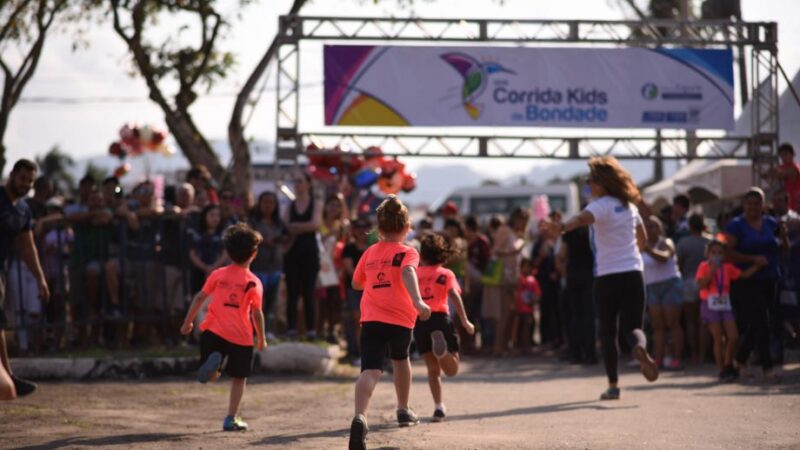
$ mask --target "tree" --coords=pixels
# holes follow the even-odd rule
[[[68,0],[0,0],[0,24],[4,24],[0,29],[0,65],[4,78],[0,108],[0,174],[6,164],[4,138],[12,111],[17,104],[23,91],[35,72],[43,50],[47,36],[56,20],[68,7]],[[16,68],[11,60],[11,52],[6,50],[10,47],[15,47],[20,51]]]
[[[205,165],[215,178],[226,181],[226,171],[205,137],[196,125],[189,111],[190,107],[198,97],[198,88],[204,86],[207,91],[219,80],[225,77],[234,63],[233,53],[220,51],[218,45],[228,26],[228,21],[217,11],[218,1],[212,0],[110,0],[110,12],[113,16],[113,27],[126,44],[131,54],[136,71],[145,80],[150,98],[162,109],[168,127],[183,153],[192,165]],[[144,33],[162,19],[175,20],[183,17],[190,18],[199,24],[199,39],[194,46],[185,43],[184,35],[190,28],[185,25],[162,37],[158,43],[146,37]],[[167,93],[171,83],[174,87],[172,94]],[[239,0],[240,4],[245,5],[250,0]],[[160,31],[167,27],[160,27]]]
[[[61,150],[58,146],[53,146],[46,154],[40,157],[38,156],[34,159],[39,168],[41,175],[48,177],[53,183],[57,191],[63,191],[72,192],[75,188],[75,181],[70,171],[70,169],[74,166],[75,162],[71,156]]]

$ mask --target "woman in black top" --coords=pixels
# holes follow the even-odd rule
[[[295,177],[294,184],[295,199],[288,210],[285,220],[290,236],[290,242],[289,249],[284,257],[284,272],[287,288],[287,317],[289,338],[297,337],[297,311],[299,296],[303,297],[306,337],[310,340],[316,339],[314,297],[318,273],[320,268],[318,239],[317,234],[321,220],[322,202],[314,200],[310,175],[301,172]]]

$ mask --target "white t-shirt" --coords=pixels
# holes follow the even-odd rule
[[[634,271],[643,271],[643,261],[637,245],[636,231],[637,225],[641,224],[642,220],[635,205],[624,206],[620,200],[609,196],[604,196],[591,202],[585,209],[594,216],[594,224],[590,227],[592,247],[595,255],[595,272],[597,276]]]

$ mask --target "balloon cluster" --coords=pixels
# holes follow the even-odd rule
[[[127,174],[130,170],[130,165],[126,161],[128,156],[139,156],[147,152],[162,154],[169,157],[175,153],[174,149],[166,144],[167,132],[148,125],[138,125],[133,123],[131,124],[124,124],[119,131],[119,140],[111,144],[109,148],[109,153],[119,158],[121,164],[114,172],[114,176],[121,177]]]
[[[369,189],[375,184],[383,194],[396,194],[401,191],[407,193],[413,191],[416,187],[416,173],[407,173],[405,165],[395,157],[386,157],[379,147],[370,147],[366,149],[363,155],[355,155],[344,151],[338,146],[332,149],[321,149],[312,143],[306,149],[309,160],[309,171],[314,178],[323,181],[333,181],[346,176],[357,189]]]

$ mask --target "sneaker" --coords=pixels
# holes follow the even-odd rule
[[[684,370],[684,367],[681,360],[677,358],[673,358],[670,362],[669,367],[668,365],[667,370],[676,371],[680,371]]]
[[[218,352],[212,352],[198,370],[197,379],[199,382],[204,384],[211,380],[214,373],[218,371],[222,362],[222,354]]]
[[[248,424],[242,420],[242,418],[238,416],[227,416],[224,421],[223,426],[223,431],[246,431],[248,428]]]
[[[359,413],[352,421],[350,431],[349,450],[366,450],[366,437],[369,430],[368,427],[365,416]]]
[[[438,359],[444,357],[447,353],[447,343],[444,335],[442,331],[436,330],[431,333],[432,347],[432,352],[434,356]]]
[[[400,427],[408,427],[417,425],[419,423],[419,419],[417,415],[409,408],[405,409],[397,409],[397,420]]]
[[[617,387],[610,387],[600,395],[600,400],[619,400],[620,398],[620,389]]]
[[[735,382],[739,377],[739,373],[737,369],[732,365],[725,367],[724,371],[726,371],[725,381],[728,382]]]
[[[33,393],[38,389],[36,384],[18,377],[12,374],[10,376],[12,380],[18,397],[23,397],[29,395]]]
[[[648,381],[653,382],[657,380],[659,375],[658,367],[653,359],[649,355],[644,347],[638,345],[633,348],[633,355],[640,365],[640,369],[643,375]]]
[[[445,421],[446,414],[442,409],[438,408],[436,408],[433,414],[432,418],[432,422],[436,423]]]

